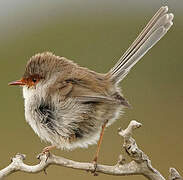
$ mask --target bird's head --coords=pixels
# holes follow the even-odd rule
[[[43,52],[45,53],[36,54],[35,56],[31,57],[26,66],[25,71],[21,79],[16,81],[10,82],[9,85],[14,85],[25,86],[28,88],[34,88],[34,89],[40,84],[46,84],[51,81],[49,80],[54,80],[54,78],[52,78],[62,72],[62,70],[66,64],[70,61],[68,61],[64,58],[57,56],[49,52]]]

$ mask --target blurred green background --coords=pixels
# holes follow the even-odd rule
[[[10,87],[7,85],[9,81],[19,79],[23,73],[26,62],[30,57],[36,53],[46,51],[52,51],[57,55],[64,56],[73,60],[83,66],[88,67],[99,72],[107,72],[116,62],[155,12],[163,5],[168,5],[170,10],[175,16],[174,25],[168,33],[135,67],[122,83],[123,93],[132,105],[133,109],[126,110],[126,112],[115,124],[106,130],[99,158],[99,163],[106,164],[115,164],[121,151],[122,143],[122,139],[118,136],[117,131],[118,127],[125,128],[132,119],[136,119],[143,124],[143,127],[135,133],[135,137],[138,144],[151,159],[153,164],[161,173],[167,177],[168,173],[168,168],[172,166],[177,168],[183,174],[182,164],[183,156],[183,119],[182,115],[183,111],[183,58],[182,51],[183,29],[183,1],[180,0],[162,1],[155,0],[151,1],[140,0],[136,1],[130,0],[126,1],[118,0],[68,0],[42,0],[38,1],[34,0],[27,1],[19,0],[0,0],[0,85],[1,103],[0,113],[1,117],[0,132],[0,139],[1,145],[0,152],[0,169],[4,167],[10,163],[10,158],[18,152],[25,153],[27,157],[25,162],[29,164],[37,164],[36,156],[46,144],[42,143],[25,121],[24,116],[24,109],[21,88]],[[141,176],[119,177],[109,176],[101,174],[97,177],[93,177],[90,173],[69,169],[62,167],[51,166],[48,170],[48,176],[43,173],[35,174],[16,173],[6,178],[9,180],[54,179],[54,180],[63,179],[101,179],[122,179],[132,180],[145,178]],[[87,149],[77,149],[71,152],[67,152],[59,150],[52,151],[56,154],[79,161],[91,161],[97,146],[91,146]]]

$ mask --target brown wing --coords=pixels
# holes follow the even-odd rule
[[[120,95],[116,95],[116,92],[113,92],[111,95],[110,88],[114,88],[108,78],[107,80],[105,74],[100,74],[93,71],[91,71],[85,68],[79,67],[75,67],[77,68],[73,68],[68,74],[65,70],[64,74],[57,79],[55,84],[54,88],[58,93],[58,90],[62,100],[62,98],[72,97],[75,98],[79,101],[84,102],[100,102],[116,104],[121,104],[127,106],[128,102],[121,96]]]
[[[59,91],[61,96],[70,97],[76,98],[78,101],[83,102],[103,102],[114,103],[118,103],[115,98],[110,97],[104,87],[99,86],[98,88],[96,85],[96,81],[94,82],[87,81],[82,79],[72,78],[74,79],[68,79],[63,82],[60,83]]]
[[[82,101],[85,102],[89,101],[98,102],[105,102],[116,103],[116,99],[113,98],[109,93],[109,83],[103,74],[100,74],[93,71],[91,71],[85,68],[77,67],[77,69],[72,69],[68,74],[65,70],[64,74],[59,77],[58,78],[55,83],[53,91],[57,90],[57,92],[59,91],[60,96],[63,97],[70,97],[77,98],[78,101]]]

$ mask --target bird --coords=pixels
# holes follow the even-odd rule
[[[25,115],[25,119],[42,141],[52,144],[43,149],[44,153],[48,152],[55,147],[64,150],[72,150],[79,147],[87,149],[88,145],[97,144],[97,149],[93,161],[97,164],[99,152],[105,129],[112,124],[119,118],[120,114],[126,108],[131,106],[121,93],[120,83],[126,76],[132,68],[167,32],[173,24],[174,15],[172,13],[168,13],[168,7],[163,5],[155,14],[136,39],[113,67],[106,73],[99,73],[84,67],[82,67],[70,60],[64,57],[57,56],[50,52],[39,53],[31,57],[28,61],[23,75],[21,79],[8,84],[11,85],[17,85],[23,87],[23,92]]]

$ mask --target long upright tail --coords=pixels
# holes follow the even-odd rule
[[[132,67],[147,53],[150,48],[151,48],[163,37],[173,24],[172,19],[173,21],[174,15],[171,13],[166,13],[168,12],[168,8],[166,5],[165,7],[161,7],[152,18],[143,30],[132,44],[122,56],[112,69],[108,72],[108,74],[110,78],[113,83],[117,83],[124,79],[124,78],[129,72]]]

